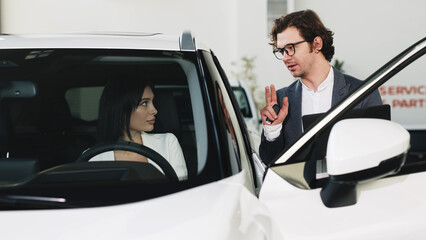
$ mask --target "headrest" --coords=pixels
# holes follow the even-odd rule
[[[179,116],[176,102],[171,92],[163,91],[158,91],[157,89],[155,96],[155,100],[154,104],[158,112],[156,116],[156,122],[152,133],[172,133],[179,139],[181,139],[181,125],[179,121]]]

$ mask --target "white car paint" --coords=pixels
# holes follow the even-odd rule
[[[47,48],[51,49],[58,48],[76,48],[107,49],[153,49],[176,50],[180,50],[179,41],[179,36],[174,36],[159,34],[99,34],[100,35],[92,34],[63,34],[41,35],[8,35],[0,36],[0,49],[21,49],[30,47],[31,48]]]
[[[357,204],[348,207],[328,208],[322,203],[320,195],[321,189],[303,190],[293,186],[285,181],[273,171],[269,170],[262,187],[259,198],[263,203],[267,205],[273,215],[274,220],[280,225],[280,230],[285,239],[325,239],[329,240],[337,239],[426,239],[426,230],[424,220],[426,213],[426,206],[424,202],[426,195],[426,189],[417,187],[426,180],[426,173],[420,173],[382,179],[357,185],[359,198]]]
[[[248,175],[243,171],[238,174],[229,178],[177,193],[145,201],[114,206],[58,210],[3,211],[0,220],[1,231],[0,235],[2,239],[12,240],[17,239],[195,239],[281,239],[275,225],[271,220],[269,210],[246,188]]]
[[[380,119],[347,119],[338,122],[332,129],[328,140],[327,151],[327,172],[331,175],[339,175],[376,167],[383,161],[402,154],[409,148],[410,140],[410,134],[400,124],[386,120]]]

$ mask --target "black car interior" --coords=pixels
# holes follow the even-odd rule
[[[97,94],[82,96],[78,96],[73,103],[66,96],[68,90],[73,89],[96,87],[103,87],[110,76],[120,77],[133,75],[152,80],[155,86],[155,105],[158,110],[154,133],[171,132],[178,138],[186,159],[189,179],[197,174],[197,154],[193,115],[186,76],[179,64],[167,62],[151,64],[146,61],[126,61],[126,57],[134,57],[135,52],[106,51],[117,58],[113,61],[104,61],[106,54],[101,50],[55,50],[49,51],[17,50],[1,53],[3,58],[9,57],[8,65],[0,68],[3,78],[0,85],[0,158],[0,182],[11,182],[31,176],[39,172],[64,164],[71,164],[87,149],[97,144],[96,119],[88,120],[75,114],[72,107],[79,106],[86,108],[90,105],[97,106],[99,99]],[[18,83],[29,82],[35,86],[35,95],[19,96],[18,92],[23,90],[18,87],[7,91],[6,82]],[[88,102],[81,100],[93,97],[92,102]],[[90,115],[97,109],[93,106]],[[14,172],[12,176],[7,172]]]

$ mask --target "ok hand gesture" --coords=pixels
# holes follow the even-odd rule
[[[287,96],[282,99],[282,106],[278,113],[279,114],[276,114],[273,108],[274,105],[278,105],[276,91],[274,85],[270,85],[270,87],[266,86],[265,89],[266,105],[260,112],[263,124],[264,125],[277,125],[282,123],[285,119],[288,113],[288,109],[289,105]],[[268,117],[269,121],[266,121]]]

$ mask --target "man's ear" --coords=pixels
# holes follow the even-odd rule
[[[323,41],[321,37],[318,36],[314,38],[313,45],[313,49],[316,54],[317,52],[318,54],[319,50],[320,52],[323,46]]]

